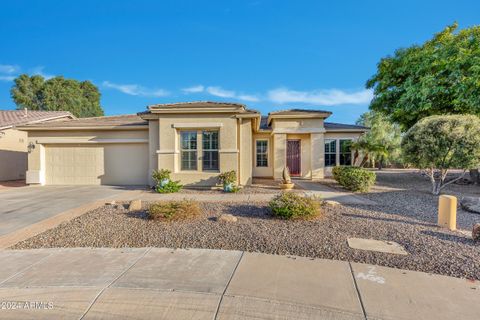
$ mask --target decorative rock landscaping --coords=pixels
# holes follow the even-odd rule
[[[362,196],[375,201],[378,205],[350,205],[324,206],[322,216],[313,219],[287,220],[272,217],[266,203],[201,203],[201,215],[191,219],[178,221],[157,221],[147,219],[143,211],[133,212],[112,206],[105,206],[14,246],[18,249],[52,247],[152,247],[233,249],[286,255],[295,255],[352,261],[474,279],[480,279],[480,243],[462,233],[449,231],[436,226],[438,198],[430,194],[429,182],[415,173],[395,173],[383,172],[378,174],[377,186]],[[375,239],[395,242],[407,250],[408,256],[349,248],[347,238]],[[480,216],[459,210],[457,219],[459,229],[472,230],[473,223],[480,223]],[[455,186],[450,187],[445,191],[455,195],[480,193],[478,186]],[[227,213],[238,220],[234,223],[220,223],[216,220]]]

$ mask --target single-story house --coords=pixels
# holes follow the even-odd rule
[[[16,127],[30,124],[55,121],[75,118],[70,112],[58,111],[34,111],[23,109],[25,110],[0,110],[0,181],[19,180],[25,179],[27,167],[27,155],[28,149],[27,136],[27,132],[18,130],[17,131]]]
[[[67,185],[103,184],[112,185],[152,185],[151,172],[157,169],[169,169],[172,173],[172,178],[187,186],[210,187],[217,184],[219,173],[233,170],[237,172],[239,185],[249,185],[254,177],[281,179],[283,168],[287,165],[292,176],[304,179],[320,179],[329,174],[334,165],[348,165],[352,163],[352,153],[349,146],[350,141],[357,139],[369,129],[361,126],[325,122],[332,113],[327,111],[295,109],[272,112],[263,117],[258,111],[247,109],[244,104],[207,101],[150,105],[146,111],[137,114],[76,119],[29,125],[21,128],[28,132],[29,141],[34,147],[29,154],[27,180],[28,184]]]

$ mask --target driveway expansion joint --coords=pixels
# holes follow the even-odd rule
[[[349,267],[352,277],[354,285],[357,295],[359,301],[363,314],[365,320],[369,320],[368,319],[364,304],[362,300],[361,294],[355,276],[351,263],[352,262],[348,262]]]
[[[145,257],[145,255],[153,248],[151,247],[147,248],[146,249],[130,266],[129,266],[116,277],[108,284],[100,290],[100,291],[94,298],[85,311],[79,319],[80,320],[84,319],[84,318],[91,309],[96,302],[105,291],[108,287],[109,288],[119,279],[126,273],[134,267],[141,259]]]
[[[241,251],[241,254],[234,268],[226,285],[219,299],[218,305],[217,305],[213,319],[217,319],[220,308],[222,302],[226,292],[231,282],[240,263],[244,255],[244,251]]]

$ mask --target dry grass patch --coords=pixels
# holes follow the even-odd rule
[[[151,204],[148,209],[147,213],[149,219],[156,220],[166,220],[170,221],[177,220],[183,220],[192,219],[197,217],[201,214],[201,210],[200,206],[198,202],[193,200],[185,200],[187,199],[179,201],[157,202]]]

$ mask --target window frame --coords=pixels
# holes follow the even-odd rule
[[[220,132],[221,131],[212,129],[213,130],[199,130],[201,138],[201,144],[202,148],[201,150],[202,158],[201,156],[202,171],[209,172],[219,172],[220,164]],[[216,149],[208,149],[204,148],[205,144],[204,134],[207,132],[212,132],[216,133]],[[206,169],[205,166],[205,152],[208,152],[212,154],[216,153],[216,167],[214,168],[210,168]],[[208,147],[212,147],[213,142],[209,141],[210,146]],[[213,159],[209,159],[209,160],[211,164],[214,160]]]
[[[255,142],[255,166],[258,168],[268,168],[269,166],[269,140],[267,139],[256,139]],[[259,153],[258,150],[258,142],[266,142],[266,149],[264,153]],[[259,165],[258,162],[258,156],[259,154],[262,155],[266,156],[265,162],[266,160],[266,165]]]
[[[337,140],[339,139],[325,139],[324,142],[324,151],[325,163],[325,167],[335,167],[337,164],[337,155],[338,151],[337,144],[338,146]],[[327,142],[330,143],[334,142],[334,147],[335,149],[336,150],[327,152],[326,150]],[[327,154],[331,157],[332,154],[334,159],[334,164],[328,164],[327,166]]]
[[[198,131],[196,130],[183,130],[179,132],[180,136],[180,167],[181,171],[198,171],[198,145],[199,147],[198,140]],[[195,141],[196,147],[195,149],[191,148],[184,148],[184,144],[183,135],[186,134],[191,134],[196,138],[193,140],[189,139],[187,142]],[[189,154],[193,153],[194,154],[194,158],[195,160],[190,159],[190,157],[189,156],[188,162],[192,162],[193,161],[194,165],[194,168],[189,167],[187,168],[184,167],[184,162],[183,157],[184,153],[188,153]]]
[[[339,161],[339,165],[344,166],[351,166],[353,161],[352,153],[351,144],[353,141],[353,139],[345,138],[341,138],[343,139],[337,139],[339,140],[338,147]],[[348,152],[342,152],[342,142],[345,141],[346,141],[350,143],[350,151]],[[350,159],[349,163],[343,163],[342,165],[342,155],[349,155]]]

